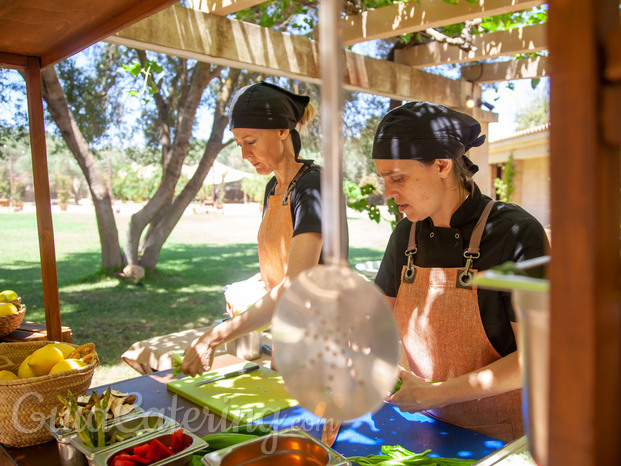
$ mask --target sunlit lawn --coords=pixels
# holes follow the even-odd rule
[[[258,271],[257,243],[214,244],[207,238],[181,242],[172,235],[165,245],[156,268],[142,281],[143,286],[134,285],[117,276],[110,277],[99,272],[101,264],[99,239],[94,215],[80,214],[53,215],[62,325],[71,327],[74,344],[94,342],[102,365],[94,380],[94,385],[138,375],[119,358],[134,342],[158,335],[204,326],[223,316],[225,305],[222,289],[224,285],[247,278]],[[27,308],[26,320],[45,323],[36,217],[31,213],[0,214],[0,290],[12,289],[18,292]],[[383,244],[378,248],[350,248],[351,263],[381,259]],[[192,223],[182,220],[174,231],[192,227]],[[119,223],[120,230],[126,226]]]

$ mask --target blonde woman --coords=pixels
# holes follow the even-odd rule
[[[230,113],[230,127],[236,142],[241,148],[243,158],[249,161],[260,175],[274,174],[266,188],[262,221],[258,233],[258,247],[260,272],[267,294],[246,311],[213,328],[197,339],[186,349],[182,371],[193,376],[209,370],[213,363],[215,351],[220,345],[253,331],[269,325],[276,303],[288,285],[298,274],[320,262],[322,247],[320,182],[320,169],[309,160],[299,159],[301,144],[299,131],[315,116],[315,108],[308,96],[297,95],[270,83],[263,82],[241,88],[233,98]]]

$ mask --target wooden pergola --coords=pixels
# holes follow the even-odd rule
[[[549,452],[551,465],[621,465],[621,292],[620,228],[621,214],[621,35],[618,0],[482,0],[473,5],[464,1],[454,6],[439,0],[422,0],[385,7],[346,18],[344,25],[345,45],[377,39],[548,4],[550,23],[483,35],[475,39],[476,51],[466,52],[437,42],[396,51],[394,62],[374,59],[344,49],[345,88],[405,100],[428,100],[463,110],[475,84],[548,75],[551,80],[551,225],[554,237],[550,274],[551,287],[550,422]],[[105,2],[85,2],[78,7],[70,0],[9,0],[0,4],[0,66],[24,71],[27,85],[33,166],[46,323],[49,338],[60,339],[61,325],[41,93],[40,69],[53,65],[100,40],[310,82],[319,82],[318,48],[316,42],[226,18],[226,14],[261,3],[257,0],[193,0],[189,9],[169,0],[109,0]],[[461,79],[454,80],[427,73],[420,68],[448,63],[463,63],[548,49],[548,58],[543,57],[463,66]],[[494,115],[476,108],[471,112],[479,120],[494,121]],[[487,158],[485,147],[473,156],[479,164]]]

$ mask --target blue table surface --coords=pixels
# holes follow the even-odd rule
[[[480,459],[502,447],[505,443],[487,436],[437,420],[419,413],[413,414],[401,411],[393,403],[385,403],[379,410],[342,424],[332,448],[346,457],[378,454],[382,445],[400,445],[407,449],[417,453],[429,449],[433,450],[429,456],[476,459]],[[265,417],[253,422],[271,424],[275,430],[296,426],[320,440],[325,419],[315,415],[303,408],[297,406]]]

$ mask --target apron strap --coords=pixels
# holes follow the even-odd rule
[[[285,206],[289,204],[290,197],[293,190],[299,180],[311,167],[316,166],[312,162],[308,163],[304,163],[292,180],[289,185],[285,194],[283,198],[282,205]],[[274,188],[275,190],[275,185]]]
[[[480,257],[480,244],[485,225],[495,201],[494,200],[490,200],[485,207],[478,221],[473,230],[468,249],[464,254],[466,261],[464,269],[459,272],[457,277],[456,284],[457,288],[471,289],[472,287],[473,274],[471,270],[473,261]]]
[[[494,200],[490,200],[485,207],[478,221],[473,230],[470,240],[468,248],[464,255],[466,262],[465,268],[458,274],[457,286],[465,288],[471,288],[471,284],[473,273],[469,270],[472,266],[472,262],[480,257],[480,244],[483,232],[492,208],[495,202]],[[417,253],[416,238],[416,222],[412,222],[408,243],[408,247],[405,253],[407,257],[407,264],[404,276],[404,283],[413,283],[415,274],[413,255]]]
[[[485,225],[495,201],[490,200],[484,209],[478,221],[473,230],[468,249],[464,255],[467,258],[466,254],[474,256],[479,257],[480,244]]]

